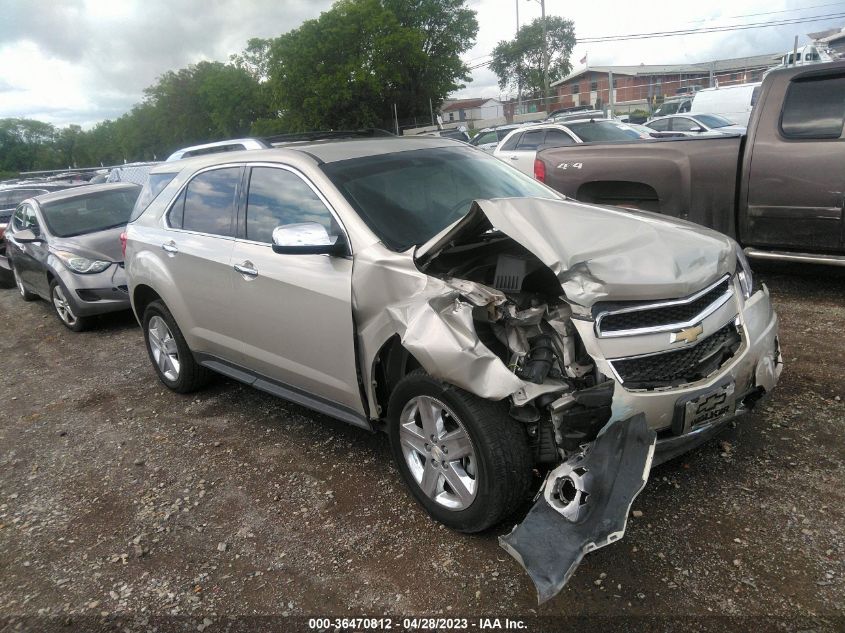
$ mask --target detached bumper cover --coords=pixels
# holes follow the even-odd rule
[[[538,601],[542,603],[555,596],[569,580],[585,554],[621,539],[625,531],[628,514],[633,501],[646,484],[655,448],[656,434],[649,427],[644,416],[640,415],[610,423],[584,451],[573,456],[549,474],[541,489],[538,499],[522,523],[516,526],[511,533],[499,539],[500,545],[524,567],[532,579],[538,592]]]

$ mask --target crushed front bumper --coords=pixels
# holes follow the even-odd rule
[[[130,304],[126,277],[124,268],[118,264],[113,264],[101,273],[81,275],[73,273],[62,266],[56,266],[55,271],[65,289],[65,295],[70,303],[75,314],[81,317],[92,316],[130,309]]]

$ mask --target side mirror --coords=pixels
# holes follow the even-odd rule
[[[39,243],[44,241],[40,236],[37,236],[33,231],[29,229],[24,229],[26,230],[19,231],[13,234],[13,238],[16,242],[24,244],[29,243]]]
[[[691,132],[701,133],[706,131],[704,127],[700,126],[699,126],[692,128]]]
[[[282,254],[325,254],[335,256],[344,256],[349,255],[349,246],[343,234],[331,236],[323,225],[315,222],[307,222],[279,226],[274,229],[272,235],[273,244],[272,248],[275,253]]]

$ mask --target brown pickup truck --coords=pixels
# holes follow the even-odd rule
[[[535,160],[535,176],[561,193],[581,201],[638,208],[693,221],[735,237],[750,257],[845,265],[845,133],[845,61],[775,70],[766,76],[745,136],[669,139],[603,144],[586,144],[542,149]]]

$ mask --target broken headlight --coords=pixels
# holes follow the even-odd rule
[[[53,252],[63,263],[68,268],[75,273],[86,274],[100,273],[107,269],[111,264],[109,261],[92,260],[67,251],[55,250]]]
[[[737,261],[737,275],[745,300],[749,299],[755,291],[752,271],[746,256],[741,246],[736,245]]]

